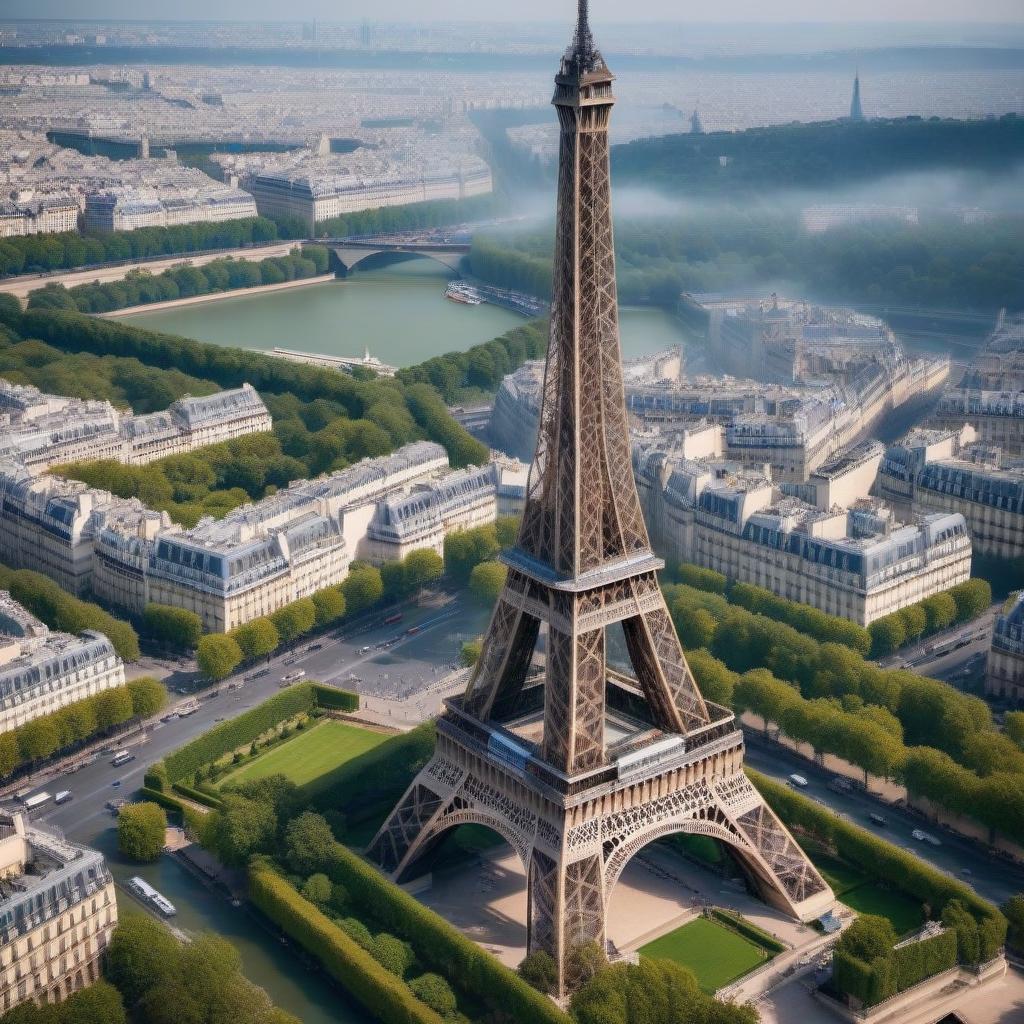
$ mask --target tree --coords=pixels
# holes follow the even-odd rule
[[[437,1013],[443,1017],[449,1017],[457,1011],[457,1001],[455,995],[447,981],[438,974],[428,973],[409,981],[409,987],[415,996]]]
[[[0,779],[9,775],[21,764],[22,757],[17,738],[14,732],[0,733]]]
[[[129,1008],[134,1008],[150,986],[156,985],[166,972],[173,969],[180,945],[167,928],[146,914],[131,914],[123,917],[115,930],[106,954],[106,976],[119,989]]]
[[[152,677],[140,677],[128,681],[125,686],[131,702],[132,710],[132,717],[144,719],[154,716],[166,705],[168,697],[165,685]]]
[[[229,866],[243,867],[252,854],[268,849],[277,831],[277,818],[272,805],[248,799],[236,793],[228,793],[222,799],[222,809],[205,817],[202,831],[203,845],[213,850]]]
[[[1020,711],[1007,712],[1004,718],[1004,728],[1007,736],[1020,748],[1024,751],[1024,712]]]
[[[288,644],[310,631],[316,623],[317,609],[313,601],[309,598],[303,598],[290,603],[279,609],[270,615],[270,620],[277,631],[283,644]]]
[[[412,965],[415,959],[411,946],[387,932],[382,932],[375,937],[370,953],[386,970],[400,978],[404,977],[405,973]]]
[[[710,612],[703,608],[685,608],[673,619],[682,645],[688,649],[705,648],[709,647],[714,637],[717,622]]]
[[[474,567],[481,562],[492,558],[499,550],[496,527],[491,524],[479,527],[450,533],[445,537],[444,548],[444,559],[446,572],[455,582],[462,583],[467,582]]]
[[[467,641],[462,644],[460,651],[460,660],[463,666],[468,667],[475,665],[480,655],[482,648],[482,640],[477,639],[475,640]]]
[[[26,723],[17,730],[17,737],[22,759],[31,762],[37,761],[50,756],[57,748],[59,740],[58,730],[52,716],[42,716]]]
[[[758,1016],[754,1007],[717,1003],[712,997],[701,992],[692,973],[668,960],[642,958],[638,964],[619,963],[600,971],[577,991],[571,1002],[571,1015],[576,1024],[713,1024],[756,1024]]]
[[[499,516],[495,521],[495,530],[497,542],[502,550],[512,547],[517,539],[521,518],[517,516]]]
[[[132,860],[143,862],[151,862],[158,859],[164,847],[167,822],[165,810],[156,803],[148,802],[125,805],[118,814],[118,844],[120,852]]]
[[[279,634],[272,621],[265,617],[260,617],[238,627],[231,633],[243,654],[246,660],[252,660],[272,654],[280,642]]]
[[[127,1017],[121,993],[110,983],[101,979],[70,996],[57,1010],[60,1024],[126,1024]]]
[[[927,627],[927,615],[924,609],[918,604],[914,604],[901,609],[897,614],[903,627],[907,643],[915,641],[924,633]]]
[[[379,570],[369,565],[354,565],[341,585],[342,592],[345,598],[348,614],[355,615],[371,607],[379,601],[383,595],[383,584]]]
[[[1008,921],[1007,944],[1017,951],[1024,950],[1024,893],[1019,893],[1002,904],[1001,911]]]
[[[329,862],[336,842],[327,821],[320,815],[312,812],[305,812],[289,823],[285,833],[285,857],[289,866],[300,875],[307,875],[322,868]]]
[[[957,612],[956,602],[948,592],[940,592],[922,600],[919,605],[926,615],[926,632],[933,633],[945,629],[951,625],[956,618]]]
[[[906,642],[906,631],[897,613],[877,619],[867,627],[872,639],[871,657],[883,657],[893,653]]]
[[[316,626],[325,626],[343,618],[346,612],[346,605],[344,596],[339,587],[328,587],[314,593],[311,598],[316,610]]]
[[[558,977],[557,966],[550,954],[542,950],[536,950],[525,957],[520,963],[517,969],[518,973],[526,982],[539,991],[545,994],[551,994],[556,988]]]
[[[962,622],[975,618],[986,610],[992,604],[992,591],[991,586],[986,580],[974,578],[950,588],[949,593],[956,605],[957,611],[957,621]]]
[[[229,676],[242,661],[242,651],[233,636],[226,634],[208,634],[200,638],[197,648],[197,659],[200,670],[210,679],[218,681]]]
[[[311,902],[320,906],[325,906],[332,898],[332,885],[328,876],[322,873],[313,873],[302,886],[302,895]]]
[[[604,952],[599,943],[593,940],[578,943],[569,949],[566,958],[565,971],[573,986],[577,986],[585,983],[591,979],[599,972],[607,967],[607,960]]]
[[[500,594],[505,583],[507,575],[507,567],[501,563],[489,560],[480,563],[474,567],[470,575],[469,584],[470,591],[481,601],[488,604],[494,603]]]
[[[444,571],[444,562],[434,549],[424,548],[412,551],[404,559],[405,586],[412,592],[440,578]]]
[[[190,650],[195,648],[202,633],[202,621],[196,613],[185,609],[158,604],[151,603],[146,605],[143,616],[144,628],[148,635],[159,642],[182,649]]]

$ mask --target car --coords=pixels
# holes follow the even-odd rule
[[[112,787],[117,788],[121,786],[122,784],[122,780],[114,780],[112,783]]]
[[[363,654],[369,653],[373,649],[368,645],[367,645],[360,648],[360,653]]]
[[[296,670],[287,674],[282,677],[282,685],[288,685],[304,677],[306,673],[304,670]]]
[[[307,650],[311,652],[318,651],[324,647],[323,643],[318,642],[316,643],[310,644]]]
[[[797,773],[789,774],[788,783],[793,786],[799,788],[806,788],[809,784],[807,779],[803,776]]]
[[[882,815],[876,812],[871,812],[868,816],[870,821],[874,824],[880,827],[884,827],[888,824],[886,818]]]
[[[218,723],[225,721],[225,717],[223,716],[219,716],[215,718],[215,722]]]

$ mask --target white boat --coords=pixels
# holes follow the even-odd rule
[[[162,914],[167,917],[176,915],[176,909],[172,903],[140,877],[134,876],[127,883],[129,888],[144,901],[152,905]]]
[[[483,301],[482,297],[477,290],[465,282],[459,281],[450,282],[445,292],[445,297],[453,301],[471,305],[480,305]]]

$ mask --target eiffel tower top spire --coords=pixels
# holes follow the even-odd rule
[[[563,74],[574,70],[580,74],[605,68],[605,63],[594,42],[589,23],[589,15],[588,0],[578,0],[577,22],[573,38],[563,58]]]

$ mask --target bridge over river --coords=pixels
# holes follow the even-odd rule
[[[353,270],[366,259],[384,254],[398,254],[431,258],[453,271],[458,271],[462,259],[470,250],[470,242],[437,242],[412,240],[336,239],[316,239],[316,244],[323,245],[330,250],[341,269],[347,274]]]

